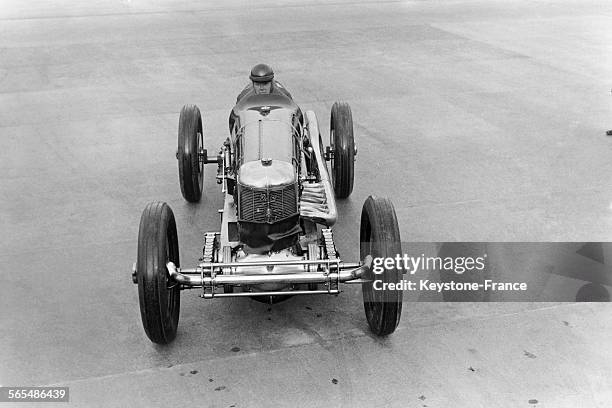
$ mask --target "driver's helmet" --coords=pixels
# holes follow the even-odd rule
[[[250,79],[254,82],[267,82],[272,81],[274,77],[274,73],[271,67],[265,64],[256,64],[252,69],[250,75]]]

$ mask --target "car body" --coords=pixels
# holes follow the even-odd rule
[[[172,211],[166,203],[150,203],[143,213],[140,224],[138,258],[133,270],[133,281],[138,284],[142,321],[149,339],[157,343],[167,343],[174,339],[178,322],[181,289],[199,289],[204,299],[244,296],[273,304],[294,295],[338,294],[342,283],[362,284],[366,316],[374,333],[385,336],[396,329],[401,312],[401,292],[373,290],[374,278],[397,283],[401,278],[401,270],[388,270],[381,276],[374,276],[370,267],[374,256],[394,256],[401,253],[399,230],[393,206],[388,199],[369,196],[364,205],[361,222],[361,260],[348,263],[341,259],[334,242],[332,227],[337,219],[336,199],[348,198],[352,191],[356,150],[353,137],[352,113],[348,104],[337,102],[332,106],[330,124],[331,146],[324,146],[315,112],[303,112],[287,94],[250,95],[240,99],[230,113],[229,122],[230,133],[216,156],[209,156],[205,149],[201,114],[196,105],[185,105],[180,113],[177,157],[181,192],[188,201],[199,202],[202,197],[204,165],[217,164],[217,179],[224,197],[220,230],[204,234],[202,256],[193,268],[180,268],[176,225]],[[326,166],[331,161],[331,177]]]

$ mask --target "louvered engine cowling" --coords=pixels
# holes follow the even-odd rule
[[[239,209],[238,214],[239,221],[243,221],[259,223],[273,223],[278,222],[295,215],[298,213],[297,203],[298,191],[297,193],[298,186],[296,182],[288,185],[282,186],[263,188],[256,188],[246,185],[238,184]]]
[[[283,249],[294,243],[300,231],[298,202],[299,198],[297,177],[292,164],[281,161],[266,161],[262,160],[245,163],[240,167],[237,186],[238,222],[238,228],[240,240],[251,248],[262,252]]]

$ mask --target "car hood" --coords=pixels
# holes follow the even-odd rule
[[[258,188],[267,188],[291,184],[296,182],[296,173],[292,164],[284,161],[271,159],[262,159],[264,160],[252,161],[241,165],[238,174],[238,183],[242,185]]]

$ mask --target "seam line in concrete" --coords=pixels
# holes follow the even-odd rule
[[[183,367],[205,362],[211,362],[230,359],[251,358],[259,354],[274,354],[283,352],[286,350],[307,346],[323,347],[323,344],[336,342],[340,339],[345,338],[358,339],[371,336],[365,332],[362,334],[328,339],[305,344],[293,345],[273,350],[268,350],[214,358],[173,365],[170,367],[156,367],[105,375],[94,377],[76,379],[42,385],[47,387],[58,386],[68,386],[84,382],[110,379],[127,375],[133,375],[151,373],[161,373]],[[563,303],[540,308],[504,314],[472,318],[464,318],[426,326],[420,326],[402,327],[395,332],[400,333],[412,329],[422,330],[444,324],[456,324],[471,320],[479,321],[494,320],[501,318],[515,316],[522,314],[531,314],[558,308],[563,307],[578,307],[581,303]]]

